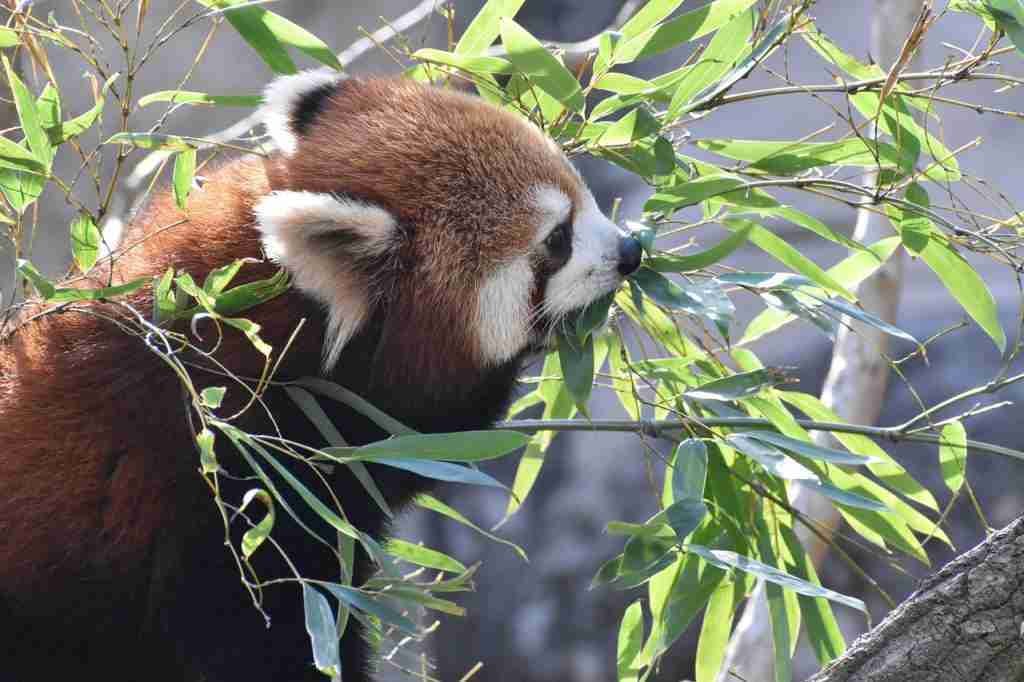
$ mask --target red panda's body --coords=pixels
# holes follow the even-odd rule
[[[281,151],[269,158],[242,158],[209,172],[182,215],[167,192],[156,196],[126,234],[112,269],[115,281],[158,275],[173,266],[201,281],[209,271],[238,258],[274,259],[245,267],[246,277],[267,277],[283,265],[295,278],[291,291],[244,313],[262,326],[261,337],[281,350],[303,322],[278,372],[279,380],[319,374],[344,385],[417,430],[437,432],[483,428],[502,416],[523,357],[544,345],[545,325],[611,289],[639,257],[604,237],[604,251],[580,265],[572,249],[597,248],[598,239],[579,235],[593,200],[561,154],[525,123],[470,98],[391,80],[341,81],[320,76],[308,82],[286,79],[268,91],[267,125]],[[243,588],[209,489],[198,472],[194,440],[179,380],[141,340],[117,328],[120,305],[100,302],[64,310],[30,309],[0,349],[0,682],[67,679],[274,682],[324,679],[312,666],[298,589],[272,586],[263,592],[270,629]],[[337,579],[337,560],[281,514],[273,535],[308,578]],[[384,533],[387,520],[348,471],[340,467],[330,481],[351,522],[374,536]],[[265,398],[283,436],[320,446],[316,431],[283,396],[271,389]],[[241,334],[225,334],[216,356],[240,376],[259,376],[264,360]],[[370,467],[375,481],[395,509],[427,486],[423,480],[395,469]],[[347,409],[329,407],[333,421],[352,445],[379,439],[387,435]],[[353,624],[342,643],[343,681],[366,680],[366,652]],[[550,284],[574,267],[597,281],[557,301]],[[252,559],[262,579],[289,575],[275,552],[260,550]],[[269,430],[264,411],[250,408],[238,424],[257,433]],[[238,501],[254,482],[224,479],[223,498]],[[153,308],[148,287],[126,301],[145,315]],[[199,385],[224,385],[221,377],[198,370],[193,377]],[[217,448],[227,471],[240,470],[228,445]],[[240,390],[229,391],[225,415],[245,402]],[[363,581],[372,567],[359,556],[354,579]]]

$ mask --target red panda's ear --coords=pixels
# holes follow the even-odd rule
[[[299,138],[319,111],[329,96],[333,94],[343,77],[340,73],[327,69],[316,69],[278,78],[269,84],[264,92],[264,103],[260,112],[260,116],[275,146],[288,157],[297,152]]]
[[[381,262],[389,257],[398,236],[398,224],[390,213],[379,206],[332,194],[297,191],[275,191],[262,198],[254,207],[256,222],[267,256],[288,270],[296,287],[323,304],[327,313],[327,332],[324,344],[324,369],[332,368],[345,344],[362,326],[376,301],[373,291],[382,270]]]

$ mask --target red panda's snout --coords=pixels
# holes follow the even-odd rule
[[[426,335],[418,340],[421,355],[457,349],[482,368],[499,366],[545,345],[562,320],[616,289],[640,263],[640,246],[602,214],[587,186],[556,144],[526,120],[475,98],[398,79],[347,79],[319,70],[278,79],[265,92],[264,121],[279,153],[269,165],[272,191],[253,208],[267,254],[292,272],[294,285],[322,303],[327,315],[323,366],[332,368],[346,345],[381,305],[404,311],[411,334]]]

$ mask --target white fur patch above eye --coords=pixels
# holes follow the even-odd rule
[[[276,147],[288,156],[295,155],[298,147],[298,138],[292,128],[292,118],[296,104],[307,94],[319,88],[337,83],[343,78],[342,74],[327,68],[304,71],[296,74],[280,77],[271,82],[264,91],[264,103],[260,111],[260,117]]]
[[[397,225],[392,215],[381,207],[328,194],[307,192],[281,191],[264,196],[254,207],[257,223],[267,255],[290,272],[296,287],[322,303],[327,309],[327,331],[324,344],[323,368],[326,372],[335,365],[345,344],[361,327],[369,310],[371,299],[366,282],[353,266],[355,257],[380,255],[388,249]],[[324,249],[325,242],[313,238],[334,234],[353,238],[340,249]]]
[[[513,358],[528,345],[530,334],[531,296],[534,280],[534,275],[528,259],[524,256],[505,264],[487,278],[479,292],[476,325],[482,359],[488,364],[499,364]]]
[[[541,217],[541,224],[534,238],[534,244],[541,243],[556,226],[570,216],[572,209],[572,201],[562,190],[550,185],[541,185],[534,188],[530,193],[530,199]]]

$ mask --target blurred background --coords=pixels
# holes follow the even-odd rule
[[[475,679],[532,682],[601,682],[614,679],[616,630],[622,610],[636,595],[606,589],[586,589],[598,566],[621,550],[622,540],[602,533],[610,520],[644,521],[654,510],[642,449],[631,436],[568,434],[556,439],[537,485],[524,507],[501,530],[527,551],[532,561],[524,563],[512,551],[454,524],[422,512],[409,512],[397,529],[399,535],[439,548],[468,564],[481,561],[474,592],[461,600],[470,613],[464,618],[445,618],[429,644],[442,680],[458,680],[478,660],[485,666]],[[942,111],[944,140],[953,149],[980,136],[984,143],[960,157],[961,168],[973,176],[984,178],[1014,206],[1024,198],[1017,165],[1024,150],[1024,121],[949,108]],[[726,108],[686,126],[693,137],[797,139],[837,120],[830,107],[843,101],[795,96],[774,98]],[[929,365],[919,359],[905,364],[906,379],[927,405],[990,378],[999,368],[999,355],[977,327],[968,327],[930,346]],[[382,25],[379,17],[397,18],[417,4],[414,0],[279,1],[272,8],[312,31],[338,51]],[[215,38],[185,89],[222,94],[257,94],[271,74],[227,24]],[[518,20],[544,41],[579,41],[592,36],[614,21],[623,0],[526,0]],[[830,360],[830,342],[810,327],[797,322],[754,346],[764,363],[787,368],[799,378],[799,390],[818,394]],[[897,324],[921,340],[961,320],[965,315],[925,268],[910,262]],[[1024,502],[1024,467],[1006,460],[975,454],[968,470],[991,526],[1000,527],[1019,514]],[[822,30],[854,56],[868,58],[874,0],[821,0],[813,11]],[[62,275],[68,263],[67,226],[75,213],[59,194],[50,191],[39,204],[41,229],[32,259],[48,277]],[[209,27],[201,24],[177,36],[143,72],[136,88],[137,95],[177,87]],[[898,600],[914,588],[916,580],[953,556],[942,544],[931,542],[933,568],[852,548],[853,557]],[[590,159],[577,160],[604,208],[621,197],[620,217],[636,218],[649,192],[619,168]],[[921,64],[937,67],[956,52],[946,44],[972,46],[981,24],[966,14],[943,16],[926,43]],[[249,112],[243,109],[184,107],[174,113],[164,131],[197,136],[223,129]],[[506,500],[502,495],[468,488],[448,489],[441,496],[485,528],[502,518]],[[78,61],[53,51],[51,57],[65,96],[65,111],[75,115],[92,106],[92,94]],[[978,417],[968,425],[971,438],[1024,448],[1015,407]],[[834,74],[796,40],[792,49],[768,62],[798,83],[829,83]],[[932,446],[892,445],[890,451],[944,503],[947,499]],[[827,587],[866,599],[877,619],[886,609],[855,574],[838,561],[828,559],[818,571]],[[998,298],[1008,333],[1015,329],[1021,295],[1009,273],[977,263]],[[984,527],[966,499],[959,500],[948,520],[948,532],[961,552],[984,538]],[[846,207],[781,193],[780,199],[800,205],[838,231],[851,232],[856,214]],[[697,624],[662,665],[659,681],[691,678]],[[919,411],[906,383],[892,382],[879,424],[897,424]],[[445,17],[435,13],[404,34],[413,47],[446,45]],[[1024,94],[964,84],[963,97],[1011,110],[1024,110]],[[829,266],[844,255],[832,245],[796,230],[781,234],[818,262]],[[402,66],[377,50],[351,64],[351,73],[396,73]],[[686,48],[632,66],[638,76],[661,73],[680,64],[690,51]],[[735,265],[757,270],[780,269],[762,254],[749,249],[735,257]],[[482,5],[482,0],[454,1],[457,32]],[[594,417],[622,417],[614,398],[595,395]],[[160,105],[139,110],[131,129],[144,130],[164,112]],[[863,619],[842,608],[836,610],[850,640],[863,626]],[[751,300],[739,299],[738,331],[760,308]],[[804,650],[795,668],[797,679],[817,669],[812,655]],[[512,459],[494,464],[490,472],[510,482],[517,463]],[[35,2],[37,15],[67,11],[61,2]],[[154,23],[179,3],[153,0]],[[741,90],[780,83],[762,74],[739,86]],[[62,155],[61,176],[74,176],[78,160]],[[121,53],[107,43],[100,54],[114,63]],[[8,282],[10,262],[0,263],[0,281]],[[1013,401],[1024,388],[1018,386],[999,397]],[[107,131],[113,127],[116,112],[108,111]]]

